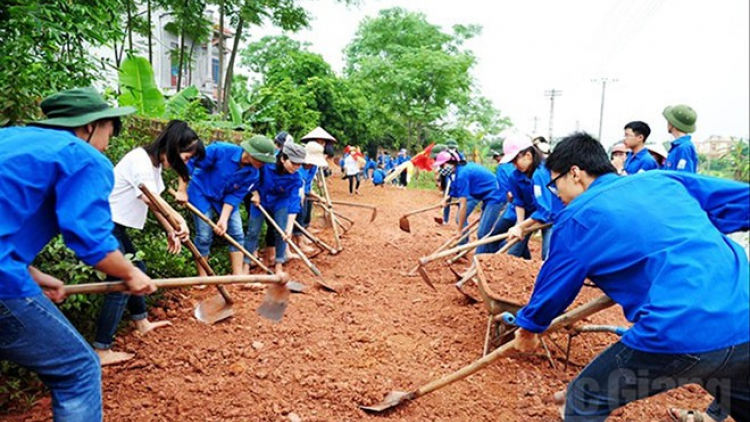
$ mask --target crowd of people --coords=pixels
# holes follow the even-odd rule
[[[664,109],[668,132],[674,137],[668,153],[646,143],[651,131],[645,122],[633,121],[624,126],[624,143],[607,153],[597,140],[581,132],[567,137],[552,150],[546,139],[514,135],[490,145],[490,154],[498,163],[495,174],[480,164],[468,162],[455,141],[433,147],[436,181],[444,196],[444,214],[437,222],[450,225],[450,199],[458,200],[457,233],[464,233],[474,208],[481,205],[477,237],[508,233],[509,255],[530,259],[530,229],[542,223],[542,265],[529,303],[517,314],[517,349],[532,350],[549,323],[572,303],[587,278],[622,307],[632,326],[617,342],[597,356],[569,385],[560,412],[566,422],[603,422],[612,411],[630,402],[688,383],[700,383],[715,399],[706,412],[668,410],[676,421],[720,421],[730,415],[740,422],[750,422],[750,301],[747,253],[724,234],[750,228],[750,192],[746,184],[696,175],[697,155],[689,134],[695,130],[696,114],[689,106],[679,105]],[[258,134],[236,144],[216,141],[206,145],[185,121],[171,121],[152,143],[128,152],[114,167],[102,153],[122,126],[121,117],[136,111],[129,107],[112,108],[92,88],[67,90],[48,97],[40,104],[46,119],[0,131],[0,277],[0,359],[12,361],[37,373],[51,391],[55,421],[102,421],[101,365],[123,362],[133,355],[111,351],[114,335],[126,308],[142,334],[170,323],[149,321],[143,297],[156,289],[142,262],[132,263],[124,257],[138,250],[131,233],[143,229],[149,209],[162,208],[178,222],[174,227],[159,213],[153,213],[165,228],[169,253],[179,253],[183,241],[192,238],[201,256],[209,257],[214,235],[229,235],[256,255],[266,212],[283,233],[266,229],[267,261],[281,275],[288,258],[286,236],[308,249],[298,227],[309,227],[314,180],[331,157],[335,138],[319,127],[295,142],[291,135],[282,131],[273,140]],[[50,239],[59,234],[82,261],[126,284],[128,292],[108,294],[100,314],[93,349],[52,303],[64,299],[63,282],[30,264]],[[386,150],[374,160],[354,146],[348,146],[340,164],[352,195],[358,194],[361,176],[382,187],[391,171],[398,186],[407,186],[410,157],[404,149],[393,159]],[[189,204],[216,222],[214,228],[196,215],[193,234],[184,218],[162,199],[164,170],[174,171],[178,178],[175,201]],[[254,264],[230,245],[229,257],[233,274],[247,274]],[[480,246],[475,253],[496,253],[505,241]],[[141,192],[142,185],[155,194],[155,205]],[[243,202],[249,214],[244,224],[239,209]]]

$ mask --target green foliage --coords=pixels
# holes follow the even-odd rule
[[[129,56],[123,62],[119,70],[119,84],[122,93],[119,98],[119,104],[123,106],[134,106],[140,115],[151,117],[160,117],[164,115],[166,107],[164,97],[158,88],[155,82],[153,70],[148,60],[142,57],[134,56]]]
[[[96,75],[96,65],[89,53],[91,48],[106,44],[121,32],[118,19],[112,18],[119,15],[119,3],[115,1],[93,0],[82,2],[59,0],[41,2],[34,0],[5,0],[0,3],[0,84],[0,126],[36,119],[39,115],[38,103],[46,96],[63,89],[89,85]]]
[[[746,139],[739,139],[726,154],[721,157],[710,159],[704,155],[699,155],[699,172],[703,174],[746,182],[750,184],[750,146]]]
[[[367,18],[360,25],[355,37],[346,49],[347,63],[345,74],[350,78],[350,86],[355,86],[366,100],[361,114],[365,116],[369,127],[364,135],[377,134],[367,142],[375,142],[389,148],[405,147],[416,150],[430,142],[442,140],[446,129],[470,126],[471,130],[466,143],[471,143],[507,124],[487,100],[472,94],[473,79],[469,73],[475,62],[473,54],[462,47],[465,42],[481,32],[481,28],[475,25],[454,27],[453,34],[444,33],[439,27],[428,22],[423,14],[410,12],[400,8],[381,10],[377,18]]]

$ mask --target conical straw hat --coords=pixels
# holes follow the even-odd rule
[[[327,132],[327,131],[320,127],[316,127],[316,128],[306,135],[299,140],[304,143],[310,140],[317,139],[321,139],[326,141],[330,141],[336,144],[337,140],[334,137]]]

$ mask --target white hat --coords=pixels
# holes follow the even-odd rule
[[[305,164],[314,165],[320,167],[328,167],[328,164],[325,158],[324,153],[324,147],[316,142],[309,142],[305,145],[306,153]]]
[[[650,143],[645,145],[646,148],[650,151],[661,156],[661,157],[665,158],[669,155],[665,147],[660,143],[656,143],[650,144]]]
[[[308,141],[316,139],[320,139],[331,142],[335,143],[338,141],[334,137],[327,132],[327,131],[320,127],[316,127],[316,128],[306,135],[301,138],[299,142],[305,143]]]

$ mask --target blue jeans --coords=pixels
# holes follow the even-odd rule
[[[549,255],[550,245],[550,241],[552,233],[553,227],[550,227],[542,230],[542,248],[541,252],[542,256],[542,260],[547,260]]]
[[[689,383],[699,384],[716,399],[711,408],[725,410],[739,422],[750,422],[750,342],[710,352],[693,354],[660,354],[638,351],[618,342],[597,356],[568,386],[566,399],[565,422],[604,422],[612,411],[631,402],[655,395]]]
[[[126,306],[131,315],[131,319],[135,321],[147,318],[147,312],[145,300],[144,296],[136,296],[120,292],[105,294],[104,303],[100,311],[97,323],[97,328],[93,344],[94,348],[101,350],[105,350],[110,348],[112,343]],[[119,244],[118,248],[124,254],[134,254],[137,252],[128,235],[124,226],[116,224],[113,233]],[[144,261],[135,261],[133,264],[146,274],[146,267]],[[114,280],[111,277],[107,280]]]
[[[37,373],[46,386],[51,389],[54,422],[92,422],[102,421],[101,371],[98,358],[86,341],[76,330],[54,304],[43,295],[39,295],[18,299],[0,299],[0,360],[8,360]]]
[[[198,217],[194,215],[194,222],[196,235],[194,241],[196,247],[202,256],[208,256],[213,240],[214,233],[212,228],[205,222]],[[238,206],[234,208],[228,220],[227,229],[227,234],[240,244],[244,242],[244,236],[241,217]],[[211,208],[205,213],[208,218],[213,220],[218,214]],[[228,246],[229,252],[238,252],[240,250],[231,245]]]
[[[485,204],[483,208],[477,234],[477,237],[480,239],[486,236],[494,235],[496,230],[500,225],[505,204],[503,203],[493,203],[489,204]],[[495,243],[477,246],[476,254],[492,253],[497,251],[497,244],[500,242],[493,242]]]
[[[253,210],[251,209],[248,220],[247,233],[245,240],[244,246],[250,253],[254,253],[258,247],[258,242],[261,228],[265,218],[257,209]],[[274,235],[273,239],[275,248],[275,263],[286,263],[286,248],[287,244],[270,223],[268,223],[267,232],[271,231]],[[288,214],[286,207],[273,210],[267,209],[268,212],[280,228],[285,231],[287,226]],[[250,263],[249,259],[245,257],[244,259],[246,263]]]

